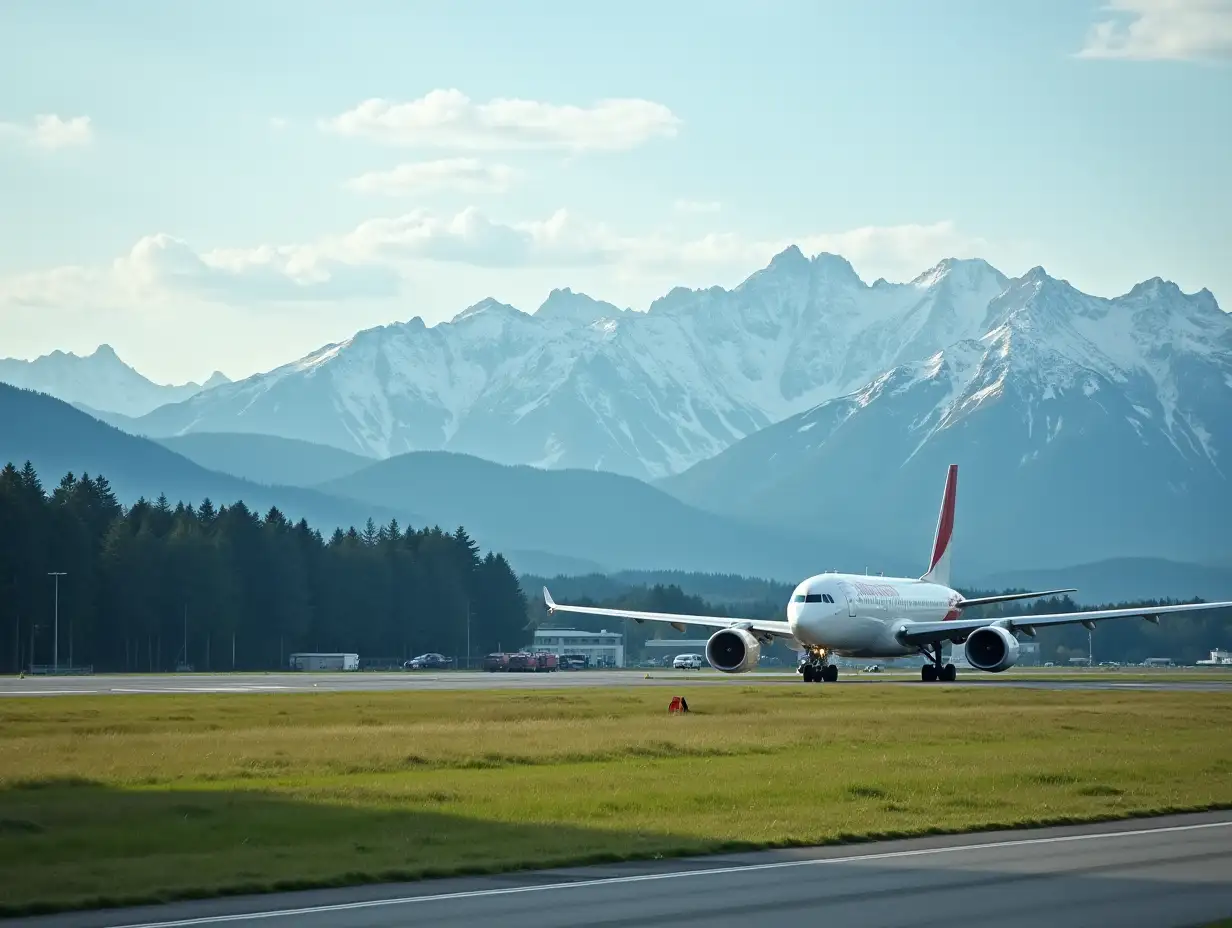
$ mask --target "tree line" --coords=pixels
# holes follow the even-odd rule
[[[0,623],[9,625],[9,647],[0,646],[0,664],[11,672],[31,664],[90,665],[97,671],[169,671],[184,663],[198,670],[247,670],[285,668],[293,651],[349,652],[393,662],[427,651],[477,657],[500,647],[510,650],[529,643],[526,600],[512,568],[500,553],[482,551],[462,527],[451,533],[437,527],[414,529],[396,524],[335,530],[328,539],[303,520],[292,523],[276,507],[259,516],[241,501],[217,506],[208,498],[197,504],[142,499],[127,507],[120,504],[105,477],[68,474],[48,493],[31,464],[19,470],[10,462],[0,474]],[[59,573],[58,622],[54,573]]]

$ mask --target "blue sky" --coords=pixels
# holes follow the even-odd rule
[[[845,254],[864,278],[909,279],[944,257],[980,255],[1013,276],[1039,264],[1087,291],[1112,296],[1155,274],[1232,304],[1232,0],[943,0],[555,3],[77,2],[13,0],[0,11],[0,356],[32,357],[57,348],[85,353],[105,341],[146,374],[166,382],[267,369],[362,328],[421,315],[430,325],[489,295],[532,311],[553,287],[569,286],[638,310],[673,286],[734,285],[788,243]]]

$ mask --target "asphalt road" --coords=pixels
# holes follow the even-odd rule
[[[1187,928],[1232,915],[1232,813],[1225,812],[1083,826],[920,839],[811,850],[784,851],[473,878],[173,904],[159,907],[62,915],[13,921],[22,928],[163,928],[251,924],[269,928],[437,928],[498,924],[505,928],[561,928],[580,925],[607,928],[695,925],[718,928],[830,925],[856,928],[959,926],[1078,928],[1109,924],[1124,928]]]
[[[0,677],[0,697],[48,696],[78,694],[199,693],[249,692],[253,693],[410,691],[435,690],[562,688],[585,686],[773,685],[805,686],[795,672],[728,675],[712,671],[641,671],[590,671],[549,673],[417,672],[371,673],[296,673],[123,675]],[[1232,681],[1226,679],[1201,679],[1203,672],[1194,672],[1194,681],[1140,680],[1100,680],[1096,671],[1088,678],[1076,674],[1053,679],[999,677],[974,671],[960,672],[957,685],[1000,686],[1053,689],[1101,689],[1196,690],[1232,692]],[[950,685],[954,684],[922,684],[914,674],[844,675],[837,685]],[[836,684],[811,684],[824,687]]]

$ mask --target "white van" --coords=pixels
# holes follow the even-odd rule
[[[703,666],[703,661],[700,655],[694,654],[680,654],[675,657],[673,664],[673,669],[701,669]]]

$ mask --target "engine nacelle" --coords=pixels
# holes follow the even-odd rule
[[[965,646],[965,654],[968,662],[977,669],[988,672],[1000,672],[1010,668],[1017,662],[1019,655],[1019,642],[1012,632],[1000,626],[985,626],[974,631],[968,636]]]
[[[760,643],[756,637],[742,629],[724,629],[715,633],[708,641],[706,647],[706,658],[714,669],[727,673],[742,673],[755,669],[760,659]]]

